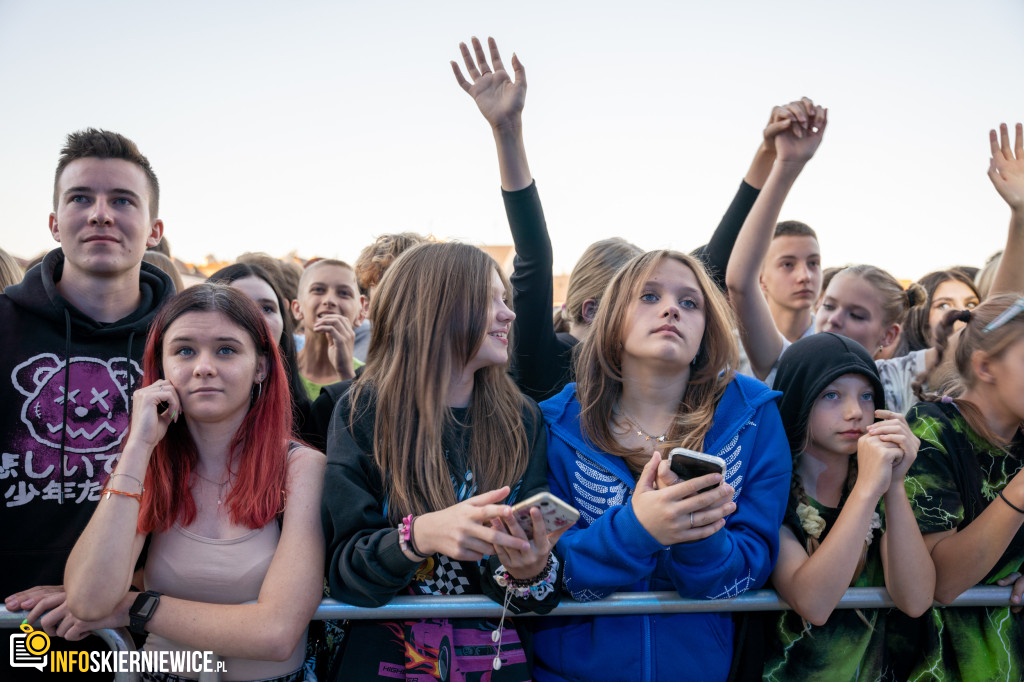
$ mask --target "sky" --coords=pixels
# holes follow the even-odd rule
[[[0,204],[7,209],[0,225],[0,247],[25,258],[56,246],[47,228],[56,160],[67,132],[91,126],[119,131],[136,141],[161,180],[161,215],[173,254],[187,261],[229,260],[246,251],[353,259],[381,233],[410,230],[478,244],[510,244],[490,129],[450,72],[461,41],[493,35],[508,63],[514,51],[525,65],[529,85],[524,121],[527,150],[551,232],[556,272],[568,272],[589,242],[620,235],[645,248],[691,249],[707,241],[746,171],[772,107],[806,95],[830,109],[825,139],[794,188],[780,217],[805,221],[819,232],[824,266],[867,261],[907,280],[955,264],[980,265],[1005,242],[1010,211],[988,181],[988,129],[1023,119],[1024,3],[1019,0],[864,0],[860,3],[647,1],[395,2],[92,2],[0,0]]]

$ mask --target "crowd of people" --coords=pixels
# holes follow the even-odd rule
[[[472,40],[451,68],[493,132],[504,203],[516,252],[510,278],[482,249],[408,233],[381,235],[353,263],[316,259],[304,268],[252,253],[187,288],[165,254],[157,176],[134,142],[114,132],[89,129],[70,134],[57,162],[49,228],[59,246],[26,272],[0,251],[3,405],[0,426],[5,606],[52,636],[55,649],[103,649],[91,631],[127,625],[147,651],[211,650],[222,658],[225,680],[880,680],[1018,680],[1024,678],[1024,473],[1024,129],[990,131],[990,178],[1012,214],[1002,255],[981,267],[944,265],[908,287],[870,263],[824,269],[816,232],[803,222],[778,221],[786,196],[825,138],[829,112],[808,97],[773,108],[759,148],[720,224],[695,252],[648,251],[615,236],[589,246],[570,275],[565,306],[553,313],[552,245],[523,140],[526,70],[514,54],[508,72],[495,42]],[[563,600],[592,601],[620,592],[673,591],[688,599],[723,600],[763,587],[775,589],[791,610],[745,615],[722,609],[687,613],[516,618],[523,613],[548,614]],[[311,620],[323,596],[374,608],[402,595],[484,594],[503,607],[499,617],[339,621]],[[580,513],[575,524],[551,530],[537,505],[520,521],[511,506],[547,491]],[[836,609],[850,586],[886,587],[895,608]],[[720,457],[722,470],[687,478],[668,457],[676,447]],[[976,584],[1011,587],[1004,605],[940,608]],[[144,672],[144,680],[189,679],[177,670]]]

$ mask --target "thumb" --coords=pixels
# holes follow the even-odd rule
[[[509,486],[503,486],[503,487],[477,495],[468,499],[467,502],[475,506],[481,506],[499,503],[508,497],[510,490]]]
[[[639,493],[651,491],[655,489],[655,485],[658,467],[660,463],[661,459],[660,453],[655,452],[642,471],[637,481],[635,492]]]
[[[515,53],[512,54],[512,63],[515,76],[515,84],[525,89],[527,84],[526,82],[525,69]]]

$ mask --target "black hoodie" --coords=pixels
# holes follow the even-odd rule
[[[0,485],[1,566],[0,595],[5,596],[36,585],[62,584],[66,558],[94,510],[104,483],[115,466],[130,419],[130,396],[141,380],[141,361],[149,326],[161,305],[175,293],[169,276],[150,264],[142,262],[139,307],[127,317],[110,324],[96,322],[67,301],[56,288],[64,266],[64,253],[57,248],[26,274],[22,283],[7,287],[0,299],[0,377],[8,377],[0,387]],[[70,372],[64,371],[70,357]]]

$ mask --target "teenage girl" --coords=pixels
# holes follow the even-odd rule
[[[780,536],[779,559],[772,573],[772,585],[793,609],[777,618],[763,674],[766,680],[820,680],[891,679],[895,663],[887,652],[886,612],[833,610],[848,587],[886,586],[899,608],[916,618],[931,606],[935,581],[932,563],[916,523],[902,481],[915,458],[918,445],[903,416],[884,409],[881,382],[873,360],[860,344],[827,331],[797,341],[781,360],[774,387],[783,393],[779,406],[794,462],[790,502]]]
[[[729,305],[696,258],[675,252],[657,251],[635,258],[616,274],[606,290],[589,336],[582,344],[576,371],[577,380],[541,406],[550,429],[548,450],[551,490],[581,511],[581,519],[558,543],[565,567],[564,586],[576,600],[591,601],[618,592],[673,590],[688,598],[716,599],[735,596],[765,584],[775,560],[790,481],[790,457],[775,401],[779,394],[758,381],[733,374],[737,353]],[[547,618],[536,624],[537,680],[658,680],[696,674],[707,680],[725,680],[733,657],[734,624],[730,614],[725,613]],[[678,445],[724,458],[727,471],[681,482],[663,459],[668,450]]]
[[[190,287],[167,303],[152,324],[144,356],[144,387],[134,393],[132,422],[127,441],[93,516],[69,557],[65,575],[68,608],[76,618],[100,623],[69,623],[72,631],[129,625],[138,633],[148,633],[145,650],[211,650],[224,658],[225,680],[302,680],[307,626],[321,598],[324,543],[318,517],[325,456],[291,441],[291,412],[286,376],[276,345],[260,312],[246,295],[226,285],[202,284]],[[145,543],[147,547],[140,585],[146,592],[128,592]]]
[[[454,243],[424,243],[405,252],[386,271],[371,302],[372,338],[365,370],[338,403],[328,437],[328,460],[322,516],[328,547],[326,570],[332,597],[358,605],[380,606],[398,595],[486,594],[513,612],[550,610],[558,601],[558,562],[551,550],[558,535],[546,536],[538,509],[532,510],[532,540],[512,518],[509,505],[546,488],[546,432],[537,405],[520,394],[507,374],[511,325],[515,316],[508,306],[510,287],[491,258],[475,247]],[[482,679],[523,681],[532,678],[527,633],[517,623],[481,618],[439,618],[383,622],[358,621],[353,625],[334,666],[335,679]]]
[[[522,115],[527,87],[525,68],[514,53],[511,59],[515,81],[506,70],[493,37],[488,39],[489,65],[482,42],[473,37],[471,46],[460,45],[468,79],[456,62],[450,62],[458,84],[472,97],[491,128],[497,151],[503,199],[516,251],[512,280],[519,333],[513,361],[517,383],[526,395],[539,401],[555,396],[571,380],[575,348],[589,333],[604,292],[613,275],[643,250],[619,237],[600,240],[588,246],[570,273],[564,306],[552,317],[551,310],[553,303],[552,247],[537,188],[528,165],[524,144]],[[764,138],[733,200],[708,243],[695,251],[721,288],[726,263],[739,230],[769,172],[775,156],[774,136],[789,125],[781,108],[774,109],[764,132]]]

